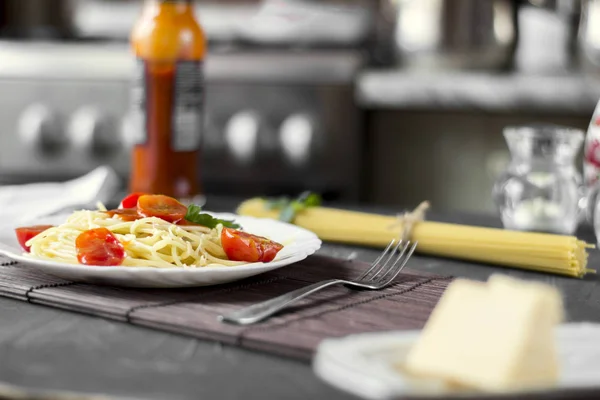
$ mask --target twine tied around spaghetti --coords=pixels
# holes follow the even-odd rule
[[[410,239],[415,224],[425,220],[425,215],[426,211],[430,208],[430,204],[428,201],[424,201],[417,207],[412,211],[407,212],[400,214],[398,214],[397,219],[388,229],[393,229],[401,226],[400,239],[404,242]]]

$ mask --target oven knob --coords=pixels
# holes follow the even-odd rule
[[[64,149],[66,145],[66,138],[58,117],[46,106],[42,104],[32,104],[23,111],[18,122],[18,134],[22,143],[45,153],[53,153]]]
[[[121,119],[120,130],[120,137],[121,141],[126,148],[132,148],[136,143],[135,137],[136,137],[137,128],[135,124],[134,117],[132,113],[128,113]]]
[[[104,156],[114,151],[120,147],[120,140],[114,122],[109,118],[103,115],[97,108],[89,106],[80,108],[73,114],[68,126],[68,134],[72,144],[76,148],[84,151],[94,156]]]
[[[143,113],[130,110],[122,117],[120,124],[120,133],[119,135],[122,146],[128,149],[130,149],[138,145],[142,145],[146,143],[148,139],[147,137],[146,124]]]
[[[222,134],[219,130],[217,126],[211,113],[207,111],[205,117],[205,122],[203,136],[203,146],[205,151],[210,155],[216,155],[221,156],[218,153],[222,152],[225,145],[225,140]]]
[[[279,139],[283,152],[289,161],[294,165],[299,166],[306,163],[310,157],[311,149],[314,138],[315,130],[314,123],[311,117],[306,114],[294,114],[286,119],[281,126]]]
[[[243,164],[248,164],[254,159],[256,155],[258,136],[260,131],[261,121],[259,115],[253,111],[243,111],[233,116],[228,122],[225,129],[225,140],[228,147],[236,160]]]

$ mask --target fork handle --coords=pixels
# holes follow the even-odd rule
[[[228,315],[223,315],[219,316],[219,321],[234,323],[240,325],[249,325],[260,321],[271,316],[281,310],[291,305],[301,299],[320,290],[333,285],[345,283],[346,281],[338,279],[332,279],[319,282],[290,292],[260,303],[255,304],[232,313]]]

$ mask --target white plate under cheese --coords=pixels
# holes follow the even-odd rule
[[[410,349],[417,341],[421,331],[393,331],[389,332],[359,334],[337,339],[327,339],[321,343],[313,361],[313,368],[319,377],[340,389],[368,399],[392,399],[401,396],[444,396],[451,392],[482,398],[482,393],[451,388],[438,380],[417,379],[402,372],[397,366],[405,361]],[[558,353],[559,377],[555,389],[600,388],[600,324],[584,323],[574,323],[560,325],[554,332]]]

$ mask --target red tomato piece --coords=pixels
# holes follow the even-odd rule
[[[171,197],[163,195],[143,195],[138,199],[137,206],[138,212],[145,217],[156,217],[172,223],[176,223],[184,218],[187,212],[187,207],[175,199]]]
[[[96,228],[81,233],[76,239],[76,243],[77,258],[80,263],[85,265],[106,266],[115,266],[120,265],[125,258],[126,253],[123,244],[116,238],[114,234],[106,228]]]
[[[187,220],[186,219],[182,219],[182,220],[176,222],[177,225],[184,226],[204,226]]]
[[[135,192],[130,194],[123,199],[118,208],[123,209],[136,208],[139,197],[146,194],[146,193],[139,192]]]
[[[53,227],[53,225],[36,225],[38,226],[20,227],[15,229],[18,241],[21,246],[25,251],[30,252],[30,247],[26,245],[27,241],[36,236],[42,232],[48,229]]]
[[[256,262],[269,262],[273,260],[277,254],[283,247],[283,245],[260,236],[250,234],[245,232],[230,228],[223,228],[221,235],[221,242],[224,250],[229,260],[235,261]]]
[[[107,214],[112,217],[116,215],[118,218],[124,221],[128,222],[137,220],[143,218],[143,216],[139,214],[136,208],[125,208],[123,209],[119,209],[106,211]]]

